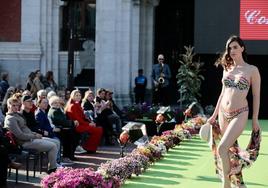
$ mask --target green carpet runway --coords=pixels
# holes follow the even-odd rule
[[[197,136],[189,140],[184,140],[181,145],[169,150],[165,157],[149,167],[146,172],[139,176],[133,176],[124,183],[123,188],[135,188],[139,187],[144,188],[186,188],[219,188],[221,184],[215,173],[213,156],[206,142],[202,141]],[[248,188],[268,188],[268,120],[261,120],[260,122],[262,129],[262,138],[260,154],[256,162],[248,169],[243,169],[244,180]],[[249,121],[248,125],[239,140],[239,144],[245,149],[249,141],[251,130],[251,122]]]

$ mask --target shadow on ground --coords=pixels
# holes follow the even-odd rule
[[[97,153],[93,154],[84,154],[74,156],[78,159],[72,167],[75,168],[85,168],[90,167],[94,169],[95,171],[100,165],[100,164],[110,160],[115,159],[120,157],[120,147],[118,146],[103,146],[98,149]],[[40,180],[48,174],[45,172],[40,173],[39,170],[39,166],[37,169],[35,178],[33,177],[32,164],[30,164],[30,168],[31,170],[29,173],[29,181],[26,181],[26,172],[24,168],[20,169],[19,172],[18,179],[18,183],[15,183],[15,170],[11,170],[11,175],[12,176],[8,177],[7,188],[33,188],[40,187]],[[132,151],[135,147],[134,145],[130,145],[125,149],[125,153],[128,153]]]

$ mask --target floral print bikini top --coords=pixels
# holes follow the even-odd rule
[[[243,90],[248,90],[250,88],[250,84],[248,80],[244,77],[242,76],[238,78],[240,79],[237,79],[237,80],[230,76],[226,76],[223,80],[223,84],[224,84],[226,88],[234,88],[238,89],[242,91]]]

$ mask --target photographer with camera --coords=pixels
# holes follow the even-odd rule
[[[153,89],[154,93],[153,94],[153,102],[154,104],[166,106],[169,105],[168,95],[169,91],[169,87],[170,83],[169,81],[171,77],[171,73],[170,69],[168,65],[164,63],[164,56],[163,54],[159,54],[158,57],[158,63],[153,65],[152,73],[151,78],[152,76],[153,86],[154,86]]]

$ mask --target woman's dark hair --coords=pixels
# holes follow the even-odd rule
[[[53,80],[53,72],[51,71],[47,71],[46,76],[45,76],[47,80]]]
[[[7,80],[8,78],[8,73],[6,72],[2,72],[1,75],[1,79],[3,80]]]
[[[40,69],[37,69],[34,73],[36,74],[40,72],[41,73]]]
[[[226,70],[231,67],[234,63],[233,60],[230,56],[230,50],[229,46],[232,42],[236,42],[240,45],[239,46],[244,48],[243,53],[242,51],[242,56],[243,60],[247,62],[247,56],[246,49],[245,45],[243,41],[240,37],[233,35],[226,41],[225,51],[221,57],[217,59],[216,63],[215,64],[216,66],[220,65]]]
[[[97,89],[97,93],[96,91],[97,95],[98,95],[103,92],[107,92],[106,91],[104,88],[101,88]]]
[[[35,74],[37,73],[34,72],[30,72],[30,74],[28,76],[29,79],[32,80],[35,78]]]

